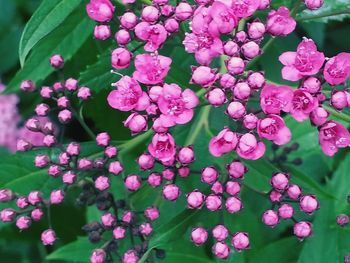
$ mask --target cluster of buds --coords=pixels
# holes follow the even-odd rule
[[[307,221],[297,221],[294,216],[295,214],[295,209],[292,205],[296,203],[299,204],[300,211],[310,215],[320,207],[315,195],[303,195],[301,187],[299,185],[290,183],[290,176],[287,174],[282,172],[273,174],[270,182],[273,189],[269,193],[269,198],[272,204],[272,208],[264,212],[262,216],[262,220],[264,224],[270,227],[274,227],[279,224],[280,220],[292,220],[294,223],[293,234],[301,240],[308,237],[312,234],[312,224]]]
[[[133,212],[125,208],[127,203],[123,200],[118,200],[116,201],[112,200],[112,204],[113,212],[107,212],[102,215],[99,222],[96,221],[83,226],[83,230],[88,233],[89,239],[92,243],[97,243],[102,240],[104,233],[107,237],[109,232],[112,234],[113,238],[105,243],[102,247],[94,250],[90,258],[90,263],[113,262],[112,253],[118,251],[119,242],[121,242],[129,237],[133,247],[127,250],[122,257],[118,256],[120,261],[126,263],[137,263],[140,258],[147,251],[148,247],[147,239],[153,232],[152,222],[158,219],[159,215],[159,210],[155,207],[148,207],[142,212]],[[139,239],[137,245],[134,237]]]

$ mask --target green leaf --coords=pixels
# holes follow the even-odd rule
[[[22,35],[19,46],[19,57],[22,67],[26,58],[29,53],[32,49],[40,40],[46,36],[56,28],[75,10],[77,6],[81,4],[82,0],[44,0],[42,3],[33,15],[27,24]]]
[[[13,80],[9,84],[6,93],[12,92],[18,90],[20,84],[23,79],[30,79],[36,82],[42,81],[55,70],[49,65],[48,61],[51,55],[58,53],[62,55],[68,61],[79,49],[89,37],[93,29],[93,23],[85,13],[84,7],[82,6],[74,12],[57,28],[38,43],[32,52],[24,66],[16,75]]]
[[[73,242],[58,249],[53,252],[46,257],[47,260],[61,260],[71,262],[89,262],[89,259],[91,251],[96,248],[96,244],[94,244],[90,243],[88,239],[83,237],[79,237],[77,241]]]

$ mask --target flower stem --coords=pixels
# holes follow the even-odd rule
[[[323,105],[324,108],[334,116],[348,123],[350,123],[350,116],[345,114],[341,112],[336,111],[336,110],[329,106]]]
[[[96,138],[96,136],[88,126],[85,122],[83,115],[83,107],[81,106],[79,110],[79,114],[74,108],[71,107],[70,109],[73,113],[78,121],[82,127],[92,140],[95,140]]]
[[[330,11],[322,13],[317,15],[313,15],[302,17],[297,18],[297,21],[305,21],[312,20],[316,19],[329,17],[334,16],[345,14],[350,14],[350,8],[347,8],[343,9],[334,11]]]

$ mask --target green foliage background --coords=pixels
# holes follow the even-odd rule
[[[105,103],[110,84],[119,78],[110,73],[110,52],[115,46],[114,41],[96,42],[92,36],[94,24],[85,13],[86,0],[0,0],[0,75],[7,88],[6,93],[17,92],[21,97],[20,110],[24,118],[29,117],[38,98],[19,94],[19,83],[24,79],[31,79],[40,84],[52,82],[55,78],[53,71],[48,65],[48,58],[55,53],[61,53],[67,61],[64,71],[66,76],[78,78],[81,85],[88,85],[94,92],[94,97],[86,106],[83,112],[94,131],[108,131],[121,148],[120,157],[124,163],[127,173],[135,172],[135,157],[144,150],[150,137],[150,132],[132,139],[121,123],[125,115],[109,108]],[[274,229],[267,228],[260,223],[261,213],[269,207],[267,200],[257,193],[269,190],[268,180],[272,173],[281,169],[271,164],[268,159],[273,153],[269,150],[266,157],[258,161],[246,163],[250,170],[245,179],[246,186],[242,194],[244,209],[242,213],[235,215],[224,214],[225,222],[232,230],[242,230],[250,233],[252,250],[242,253],[234,253],[227,262],[270,262],[330,263],[343,262],[343,256],[350,252],[350,227],[340,229],[335,222],[336,214],[350,212],[346,197],[350,192],[350,157],[348,150],[342,150],[332,159],[324,156],[317,143],[317,130],[308,123],[297,123],[290,118],[286,120],[293,133],[293,142],[299,142],[300,148],[289,157],[303,157],[302,166],[283,165],[291,171],[293,181],[301,185],[307,192],[317,194],[321,203],[321,208],[312,219],[314,224],[314,235],[302,243],[291,235],[291,223],[283,223]],[[50,262],[87,262],[91,250],[97,245],[90,245],[80,227],[86,222],[98,218],[100,212],[91,208],[78,208],[73,205],[79,189],[73,189],[64,204],[53,209],[53,223],[60,242],[53,248],[46,249],[39,243],[40,231],[47,226],[47,222],[35,223],[30,230],[20,233],[15,227],[0,223],[0,261],[5,263]],[[183,197],[175,205],[158,200],[158,193],[146,186],[134,194],[126,194],[119,179],[114,186],[114,193],[119,199],[128,195],[133,206],[143,208],[157,200],[163,214],[157,223],[155,233],[150,242],[150,248],[163,248],[168,251],[164,262],[203,263],[221,261],[212,257],[209,244],[200,248],[195,247],[189,242],[188,233],[193,225],[209,226],[218,220],[219,214],[205,211],[190,211],[186,209]],[[264,54],[253,66],[264,71],[269,82],[284,83],[280,75],[281,66],[277,58],[282,52],[295,49],[303,36],[312,37],[329,58],[340,52],[350,52],[350,2],[342,0],[326,0],[325,8],[315,12],[305,11],[297,13],[299,24],[297,30],[289,36],[271,41]],[[214,159],[209,156],[207,148],[210,133],[216,133],[225,125],[232,125],[220,109],[201,107],[189,125],[178,127],[174,133],[179,144],[194,144],[198,159],[193,167],[197,170],[209,164],[214,164],[224,170],[224,164],[235,156]],[[0,154],[0,188],[7,187],[25,195],[33,188],[47,193],[59,186],[59,182],[49,177],[44,170],[33,168],[33,158],[37,152],[23,153],[12,155],[2,150]],[[160,52],[174,59],[173,65],[167,80],[188,88],[190,77],[190,65],[195,64],[194,59],[183,51],[180,38],[174,37]],[[82,133],[79,126],[74,123],[68,127],[68,138],[84,142],[86,156],[97,156],[102,153]],[[184,192],[201,187],[198,176],[192,174],[190,178],[179,182]],[[273,6],[294,6],[295,0],[273,0]],[[349,127],[350,117],[338,114],[339,120]],[[124,8],[119,4],[116,11],[121,14]],[[131,43],[135,48],[138,43]],[[51,155],[57,154],[52,150]]]

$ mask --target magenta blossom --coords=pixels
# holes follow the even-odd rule
[[[258,121],[258,125],[257,130],[260,137],[263,138],[273,141],[275,144],[279,145],[283,145],[289,143],[291,139],[291,131],[286,125],[284,121],[280,116],[276,115],[268,115],[267,118]]]
[[[115,109],[122,111],[138,110],[141,111],[146,109],[149,105],[149,98],[146,92],[143,92],[138,82],[132,78],[128,76],[123,76],[119,81],[114,84],[117,88],[117,90],[114,90],[109,93],[107,100],[110,106]]]
[[[258,142],[254,135],[250,133],[245,133],[239,140],[238,145],[236,150],[239,156],[245,159],[252,160],[256,160],[260,158],[264,155],[266,148],[264,143],[262,142]]]
[[[171,134],[167,133],[164,134],[156,133],[153,137],[151,142],[148,147],[148,149],[150,153],[153,157],[158,159],[163,162],[167,162],[173,160],[175,156],[176,152],[175,142],[174,139]]]
[[[213,156],[218,157],[219,157],[235,149],[237,145],[238,141],[238,137],[236,133],[232,132],[229,128],[225,128],[216,136],[211,139],[209,143],[209,151]]]
[[[292,101],[292,106],[290,112],[293,118],[299,122],[301,122],[309,118],[310,113],[318,107],[318,99],[314,97],[309,93],[301,89],[298,89],[294,91],[294,95]]]
[[[86,6],[86,10],[89,17],[94,20],[98,22],[107,22],[111,20],[112,19],[115,8],[112,3],[108,0],[90,0],[90,3]]]
[[[277,11],[273,10],[268,14],[266,28],[269,33],[274,36],[285,36],[289,34],[295,30],[296,26],[296,22],[290,15],[289,9],[287,7],[281,6]]]
[[[217,36],[221,35],[219,34],[224,34],[231,33],[233,29],[237,26],[238,22],[238,21],[233,12],[230,8],[221,2],[217,1],[212,4],[212,5],[209,10],[209,14],[212,18],[212,20],[209,25],[209,31],[213,34]]]
[[[172,61],[169,57],[153,54],[142,54],[136,56],[135,61],[135,66],[136,70],[133,75],[136,80],[144,84],[148,85],[157,84],[163,82],[170,69],[170,64],[171,66]]]
[[[161,112],[160,119],[164,127],[171,127],[177,124],[183,124],[188,123],[192,119],[193,115],[193,108],[197,106],[199,102],[199,99],[193,91],[189,89],[182,90],[178,85],[174,84],[164,84],[162,89],[162,93],[157,101],[158,106]]]
[[[159,25],[161,24],[152,25],[146,22],[140,22],[135,28],[135,33],[138,38],[144,41],[148,41],[144,47],[145,51],[149,52],[153,52],[155,51],[166,41],[167,37],[167,32],[163,25]]]
[[[285,66],[282,70],[282,76],[285,80],[296,81],[300,80],[305,76],[309,76],[317,74],[324,63],[325,57],[323,53],[317,51],[317,47],[313,41],[313,40],[305,38],[298,46],[296,52],[286,52],[282,54],[279,58],[280,62]]]
[[[324,153],[329,156],[333,156],[338,150],[338,148],[344,148],[350,146],[350,134],[348,130],[341,124],[337,122],[333,121],[330,121],[326,123],[319,129],[319,142]]]
[[[291,104],[293,96],[293,89],[287,86],[278,86],[270,84],[266,84],[263,88],[260,97],[260,102],[262,110],[267,114],[280,114],[281,111],[288,112],[290,111],[292,104]]]
[[[254,14],[255,11],[259,8],[260,2],[261,1],[253,0],[233,0],[229,1],[222,1],[225,2],[231,2],[231,8],[235,16],[239,17],[240,18],[245,18],[250,16]]]
[[[338,85],[343,83],[349,78],[350,74],[350,53],[346,53],[344,52],[342,53],[341,53],[336,56],[329,59],[325,65],[324,72],[323,72],[325,80],[331,85]]]

